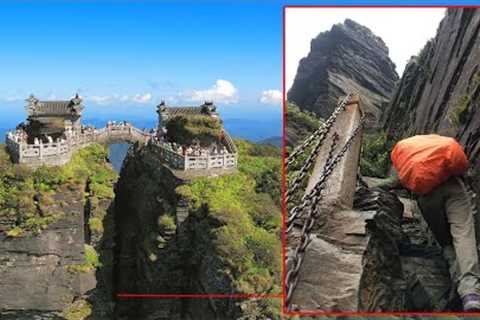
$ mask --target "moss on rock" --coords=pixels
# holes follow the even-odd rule
[[[85,273],[90,272],[96,269],[97,268],[102,266],[102,265],[99,259],[99,256],[96,251],[94,247],[86,244],[84,246],[85,261],[81,264],[75,264],[66,266],[67,270],[72,273]]]
[[[110,199],[114,196],[112,186],[118,176],[106,160],[108,153],[108,147],[101,145],[94,144],[80,150],[74,155],[69,163],[60,167],[42,167],[35,169],[12,163],[4,144],[0,148],[0,230],[10,235],[20,236],[28,232],[38,233],[53,223],[63,218],[66,213],[62,211],[64,191],[77,192],[83,192],[88,182],[91,197],[102,199],[106,198]]]
[[[85,300],[82,299],[75,301],[72,305],[63,312],[62,315],[66,320],[84,320],[88,318],[92,313],[92,308],[90,304]]]
[[[360,171],[362,175],[376,177],[385,177],[388,175],[388,171],[391,166],[390,153],[395,142],[387,140],[387,135],[383,132],[378,133],[370,134],[364,134],[362,142],[362,148],[360,162]]]
[[[201,145],[208,145],[212,143],[217,142],[220,140],[223,130],[221,121],[219,119],[206,116],[196,115],[190,115],[186,116],[177,116],[169,120],[167,124],[168,139],[173,142],[179,143],[185,145],[191,145],[195,139],[198,139]]]
[[[244,293],[281,293],[280,283],[281,267],[281,212],[279,204],[272,199],[280,199],[280,185],[281,167],[280,150],[276,147],[255,145],[238,139],[236,143],[239,148],[239,173],[214,177],[204,177],[195,179],[187,184],[177,187],[176,191],[186,199],[190,206],[190,211],[197,215],[201,216],[207,207],[208,216],[215,220],[208,226],[204,225],[208,219],[197,225],[197,232],[207,241],[211,241],[216,254],[223,261],[225,269],[224,273],[229,275],[236,291]],[[275,314],[275,310],[271,309],[265,314]],[[202,253],[196,252],[201,257]]]

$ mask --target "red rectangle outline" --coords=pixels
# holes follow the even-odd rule
[[[285,165],[286,155],[286,123],[287,119],[286,112],[286,68],[286,36],[286,10],[289,8],[306,9],[311,8],[357,8],[361,9],[368,8],[480,8],[480,5],[406,5],[402,6],[390,5],[322,5],[285,5],[283,8],[283,62],[283,75],[282,79],[283,95],[283,140],[282,138],[283,159],[282,172],[283,176],[282,183],[283,183],[282,190],[283,217],[282,240],[283,248],[282,253],[283,263],[282,272],[283,276],[282,283],[283,294],[282,299],[282,313],[286,316],[356,316],[363,317],[367,316],[371,317],[398,316],[450,316],[473,317],[480,317],[480,312],[336,312],[312,310],[296,311],[289,311],[286,306],[285,278],[286,272],[286,219],[287,213],[285,197],[286,187],[286,169]]]
[[[283,7],[283,28],[282,32],[283,52],[282,67],[283,71],[282,80],[283,111],[282,122],[282,159],[282,212],[282,282],[282,294],[142,294],[116,293],[117,299],[186,299],[220,299],[224,298],[231,299],[244,299],[248,298],[269,299],[282,298],[282,313],[286,316],[372,316],[376,317],[391,316],[461,316],[466,317],[480,316],[480,313],[444,312],[326,312],[314,310],[296,311],[287,311],[285,304],[285,281],[286,269],[285,265],[286,251],[286,203],[285,199],[286,185],[286,169],[285,165],[286,151],[286,123],[287,119],[286,112],[285,63],[285,24],[286,18],[285,13],[287,8],[480,8],[480,6],[467,5],[467,6],[458,5],[426,6],[427,5],[383,6],[354,6],[350,5],[342,6],[324,5],[326,6],[314,5],[287,5]]]
[[[181,298],[188,299],[206,298],[211,299],[248,299],[250,298],[265,299],[282,298],[283,294],[220,294],[136,294],[124,293],[120,293],[116,295],[118,299],[183,299]]]

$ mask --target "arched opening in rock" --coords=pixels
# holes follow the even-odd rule
[[[114,169],[119,174],[124,160],[131,144],[124,142],[121,143],[113,143],[108,145],[109,152],[108,153],[108,157]]]

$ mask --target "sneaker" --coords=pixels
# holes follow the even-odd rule
[[[480,310],[480,295],[478,294],[468,294],[462,298],[463,302],[463,308],[465,312],[479,312]]]

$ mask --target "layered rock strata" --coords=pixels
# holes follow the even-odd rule
[[[323,118],[328,118],[337,102],[337,98],[351,92],[357,93],[362,97],[363,107],[367,117],[367,128],[375,127],[382,111],[388,102],[393,92],[395,83],[398,79],[394,64],[388,56],[388,49],[382,39],[376,36],[367,28],[347,18],[344,23],[334,25],[330,31],[323,32],[311,41],[311,48],[308,56],[300,61],[297,73],[293,84],[288,93],[288,100],[295,103],[303,110],[311,111]]]

